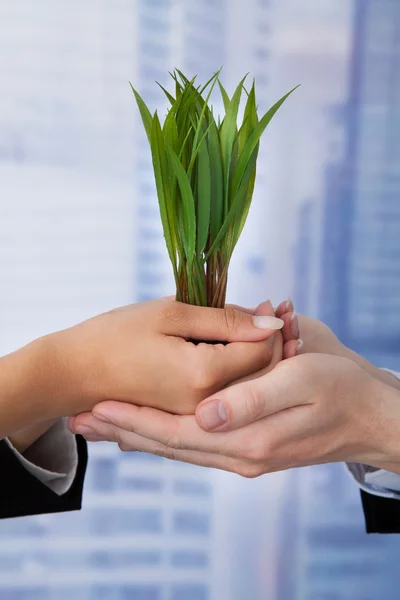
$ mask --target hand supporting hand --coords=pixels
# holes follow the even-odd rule
[[[0,359],[0,437],[6,437],[24,427],[93,409],[98,402],[112,398],[116,400],[157,407],[174,413],[193,413],[198,403],[212,393],[227,385],[239,376],[246,376],[266,366],[271,360],[275,348],[278,348],[280,361],[282,342],[277,330],[284,324],[275,318],[271,304],[267,304],[267,314],[256,316],[237,308],[217,309],[193,307],[167,299],[122,308],[103,314],[64,331],[46,336],[11,354]],[[193,344],[190,340],[218,340],[229,344]]]
[[[229,387],[198,406],[195,416],[174,416],[153,409],[136,407],[113,402],[100,403],[93,411],[93,415],[80,415],[71,422],[71,427],[76,431],[89,434],[87,438],[93,440],[105,439],[117,442],[123,451],[137,450],[191,463],[235,472],[246,477],[253,477],[269,472],[314,464],[338,461],[363,462],[400,473],[400,453],[398,447],[400,428],[400,398],[396,391],[373,378],[352,361],[340,357],[310,354],[281,362],[269,373],[259,378]]]

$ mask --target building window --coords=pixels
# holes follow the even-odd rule
[[[209,595],[208,590],[205,585],[201,585],[185,584],[187,585],[174,586],[171,591],[170,600],[209,600]]]
[[[209,566],[209,558],[206,552],[202,551],[193,551],[184,550],[174,552],[171,557],[171,565],[178,568],[205,568]]]
[[[158,586],[148,586],[144,585],[142,586],[137,585],[133,586],[124,586],[120,588],[120,593],[118,597],[121,600],[161,600],[161,588]]]
[[[127,534],[134,533],[161,533],[163,529],[163,515],[160,509],[123,509],[118,511],[120,516],[120,526],[122,532]]]
[[[200,535],[205,536],[210,534],[210,519],[208,513],[189,511],[177,511],[173,518],[173,529],[175,533],[190,535]]]
[[[112,458],[96,458],[90,461],[88,472],[88,481],[90,488],[96,491],[109,492],[115,489],[116,485],[116,477],[117,473],[116,464],[116,459]]]
[[[161,492],[164,487],[164,482],[160,479],[156,478],[144,477],[124,477],[121,482],[121,488],[126,491],[129,490],[137,492]]]
[[[212,493],[212,487],[209,483],[188,479],[182,479],[174,481],[173,488],[174,491],[177,495],[192,496],[210,497]]]

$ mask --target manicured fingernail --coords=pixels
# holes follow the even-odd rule
[[[76,428],[75,432],[80,435],[81,435],[86,439],[89,441],[103,441],[104,437],[99,436],[94,430],[89,427],[81,425]]]
[[[202,423],[206,429],[211,430],[215,429],[221,426],[228,421],[228,417],[227,412],[225,407],[223,403],[219,400],[214,400],[206,404],[200,409],[199,414],[200,419]]]
[[[299,324],[298,317],[296,312],[293,312],[293,313],[290,319],[291,323],[291,331],[294,338],[297,339],[299,338]]]
[[[296,351],[295,349],[296,356],[298,354],[304,345],[304,341],[300,339],[299,338],[298,343],[296,347]]]
[[[294,312],[294,305],[290,297],[286,302],[285,305],[288,313],[289,312]]]
[[[284,325],[284,321],[278,318],[270,316],[254,316],[253,319],[254,326],[261,329],[277,330],[282,329],[283,325]]]
[[[109,423],[108,424],[112,423],[112,422],[108,416],[102,413],[100,413],[96,411],[92,413],[95,418],[105,423]]]

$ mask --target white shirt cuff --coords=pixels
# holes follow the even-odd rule
[[[361,489],[373,495],[389,498],[400,499],[400,475],[370,466],[356,463],[346,463],[346,470],[351,477]],[[382,369],[394,375],[398,379],[400,379],[400,374],[388,369]]]
[[[15,449],[10,440],[5,439],[9,446],[26,470],[59,496],[63,495],[69,490],[76,475],[78,463],[78,454],[75,436],[69,431],[66,419],[60,419],[22,455]]]

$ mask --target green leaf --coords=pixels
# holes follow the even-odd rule
[[[211,205],[211,189],[210,162],[206,144],[202,144],[199,150],[198,161],[198,168],[197,189],[198,191],[196,207],[197,241],[196,249],[197,254],[201,256],[206,246],[209,236],[210,215]]]
[[[229,96],[226,91],[220,80],[218,80],[218,82],[220,90],[224,105],[225,112],[227,112],[229,108],[231,100],[230,100]]]
[[[220,243],[227,232],[235,217],[240,217],[243,211],[250,184],[254,175],[258,154],[258,147],[256,147],[250,159],[247,164],[240,186],[235,195],[230,209],[226,217],[220,230],[206,256],[206,261],[212,253],[216,251]]]
[[[192,150],[191,160],[187,169],[187,170],[189,177],[194,166],[194,164],[200,149],[204,142],[208,134],[211,127],[211,123],[210,125],[205,132],[200,141],[197,145],[195,150],[194,151]],[[193,148],[194,146],[194,141],[193,143]]]
[[[246,143],[252,132],[257,125],[258,121],[256,102],[255,91],[255,84],[253,80],[252,88],[248,94],[248,98],[246,104],[243,118],[243,122],[239,132],[238,141],[238,151],[239,155],[242,153]]]
[[[163,130],[164,135],[170,144],[172,148],[176,151],[179,145],[179,138],[177,126],[174,114],[171,110],[168,113],[164,123]]]
[[[156,112],[153,119],[151,135],[151,147],[154,171],[161,218],[164,232],[165,239],[169,256],[174,268],[174,273],[177,273],[176,259],[177,247],[177,239],[173,215],[171,215],[172,201],[168,185],[169,181],[169,167],[166,155],[164,139],[159,119]]]
[[[242,92],[244,82],[247,76],[242,79],[242,80],[237,87],[228,108],[221,128],[220,135],[221,147],[224,170],[224,211],[227,215],[229,203],[229,189],[230,169],[233,146],[235,137],[237,130],[237,123],[238,113]]]
[[[196,151],[199,137],[203,125],[203,121],[206,111],[208,104],[208,102],[210,98],[218,79],[217,78],[218,76],[216,75],[205,100],[199,119],[196,130],[193,145],[193,150],[192,152]]]
[[[299,86],[297,86],[286,94],[268,110],[253,130],[239,158],[232,181],[232,188],[233,194],[237,190],[244,175],[246,167],[255,148],[256,148],[263,133],[273,117],[285,101]]]
[[[212,199],[211,206],[211,220],[210,225],[211,239],[212,243],[215,240],[222,225],[223,217],[223,206],[224,200],[223,193],[224,189],[223,184],[223,169],[220,145],[217,126],[215,120],[211,125],[208,140],[208,148],[211,173],[211,195]]]
[[[183,217],[182,221],[184,229],[184,238],[182,241],[188,263],[192,264],[194,257],[196,245],[196,219],[194,198],[189,179],[186,172],[174,150],[167,144],[166,149],[168,155],[175,175],[177,179],[181,194],[182,205],[181,208]]]
[[[137,91],[133,87],[131,83],[129,82],[131,88],[135,96],[136,100],[141,116],[146,133],[150,144],[151,144],[152,126],[153,118],[147,106]]]
[[[223,68],[222,66],[218,71],[214,73],[212,77],[203,85],[199,91],[200,96],[202,96],[202,95],[207,88],[215,78],[218,78]]]
[[[175,98],[158,82],[156,82],[158,86],[159,86],[166,96],[172,105],[175,103]]]
[[[231,251],[232,253],[239,239],[245,225],[251,205],[254,192],[256,177],[256,168],[254,168],[253,175],[248,186],[247,193],[245,200],[242,214],[240,218],[236,220],[233,236],[234,239]]]

